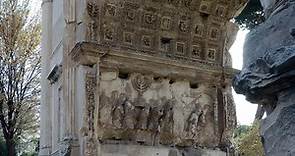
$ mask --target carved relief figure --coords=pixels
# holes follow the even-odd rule
[[[208,105],[204,105],[202,109],[202,113],[201,120],[204,125],[206,122],[206,118],[208,114],[210,106]]]
[[[159,106],[155,107],[152,107],[150,110],[150,112],[148,124],[148,129],[152,131],[159,131],[161,120],[163,116],[163,108]]]
[[[198,127],[199,119],[201,115],[201,111],[197,110],[196,110],[192,112],[189,117],[187,121],[187,128],[186,126],[187,137],[192,138],[193,138],[197,135],[198,129]]]
[[[112,109],[112,123],[114,127],[115,125],[115,127],[120,129],[121,128],[122,128],[123,119],[124,115],[124,108],[123,106],[127,99],[126,95],[122,93],[116,101]]]
[[[162,107],[164,108],[163,115],[163,119],[161,121],[161,132],[170,133],[172,134],[173,133],[174,125],[174,102],[170,100]]]
[[[190,103],[190,105],[194,105],[195,108],[194,109],[189,116],[186,122],[185,128],[186,136],[187,137],[191,139],[195,138],[197,136],[201,129],[200,129],[202,125],[206,123],[206,118],[209,112],[209,110],[211,102],[211,97],[206,95],[207,94],[203,94],[201,95]]]
[[[135,128],[136,120],[135,107],[127,100],[124,105],[124,127],[128,129],[133,129]]]
[[[140,108],[139,106],[138,113],[139,111],[137,122],[137,128],[142,130],[146,130],[147,128],[148,120],[149,112],[149,108],[147,107],[142,107]]]
[[[113,91],[111,94],[111,97],[107,97],[104,92],[100,95],[99,110],[100,114],[99,119],[100,117],[100,121],[103,126],[108,126],[112,125],[112,112],[117,99],[118,99],[118,95],[119,96],[117,91]]]

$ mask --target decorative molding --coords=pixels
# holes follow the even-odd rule
[[[87,10],[88,14],[91,18],[95,18],[98,17],[99,13],[99,8],[96,3],[95,3],[92,1],[88,1],[87,4]]]
[[[97,63],[97,59],[100,58],[102,66],[109,66],[113,59],[117,59],[117,61],[122,60],[120,63],[125,66],[128,66],[128,64],[132,63],[125,60],[134,60],[131,62],[141,62],[141,64],[149,66],[152,65],[163,66],[163,70],[169,70],[174,69],[180,73],[185,69],[189,70],[191,74],[185,75],[189,78],[195,78],[194,74],[195,72],[207,74],[205,73],[214,73],[220,75],[224,75],[226,79],[231,79],[235,74],[239,72],[238,70],[228,67],[223,67],[220,65],[212,63],[212,62],[196,60],[193,57],[191,60],[173,59],[167,59],[164,57],[159,57],[158,58],[159,54],[150,53],[150,55],[138,53],[129,52],[133,50],[133,49],[121,47],[116,47],[106,46],[106,45],[87,42],[81,42],[76,44],[75,48],[72,50],[70,54],[73,60],[74,60],[80,64],[85,65],[93,65]],[[124,66],[118,66],[119,69]]]
[[[86,76],[85,80],[86,86],[85,84],[86,96],[86,101],[84,119],[84,130],[83,134],[85,138],[85,155],[88,156],[92,156],[96,155],[97,147],[95,126],[95,117],[96,103],[96,99],[95,101],[96,94],[95,96],[97,84],[96,77],[95,75],[91,73],[87,73]]]

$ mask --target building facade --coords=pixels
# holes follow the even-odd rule
[[[235,70],[231,68],[231,60],[228,51],[234,40],[238,29],[230,20],[246,2],[242,0],[43,0],[42,7],[43,14],[42,53],[42,81],[41,128],[40,155],[72,155],[125,156],[151,155],[172,156],[208,155],[213,156],[225,155],[230,152],[231,144],[230,139],[236,123],[235,107],[231,92],[231,79]]]

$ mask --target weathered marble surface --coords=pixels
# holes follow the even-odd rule
[[[99,122],[99,138],[103,140],[110,139],[131,140],[129,141],[141,142],[148,145],[159,145],[157,144],[191,146],[195,144],[206,147],[210,146],[213,147],[219,145],[219,133],[215,124],[219,124],[213,116],[218,116],[216,98],[217,100],[217,89],[200,83],[197,89],[191,89],[188,81],[177,81],[161,78],[153,78],[152,75],[143,75],[136,73],[132,74],[126,79],[119,78],[116,72],[106,72],[101,74],[102,78],[100,84]]]
[[[295,35],[294,31],[295,21],[295,4],[294,0],[281,0],[283,1],[268,0],[270,1],[262,0],[265,8],[268,12],[266,21],[248,34],[244,49],[244,65],[242,71],[236,77],[233,82],[235,90],[239,93],[245,95],[250,102],[262,104],[265,108],[269,116],[264,120],[262,121],[261,134],[265,149],[265,154],[268,156],[281,156],[294,155],[294,148],[295,140],[294,133],[295,125],[293,121],[295,120],[294,111],[294,92],[295,72],[294,68],[295,62]]]
[[[172,148],[160,146],[156,147],[143,146],[135,145],[128,145],[120,144],[122,145],[110,144],[105,144],[100,146],[100,150],[102,154],[101,156],[226,156],[226,154],[227,153],[216,150],[200,149],[180,148]]]
[[[42,91],[41,146],[40,155],[105,156],[112,155],[121,156],[144,155],[175,156],[184,155],[179,151],[184,151],[185,156],[197,155],[222,156],[232,148],[231,139],[236,122],[235,106],[231,92],[231,80],[235,71],[231,66],[231,59],[228,51],[234,40],[237,30],[237,26],[230,22],[235,13],[245,4],[247,0],[52,0],[43,0],[43,42],[42,50],[43,58]],[[124,146],[123,151],[104,153],[104,147],[114,150]],[[53,67],[60,67],[60,72],[56,73]],[[55,76],[49,83],[47,75]],[[154,153],[159,149],[165,153]],[[178,151],[171,154],[170,150]]]

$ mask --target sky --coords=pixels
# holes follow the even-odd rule
[[[238,123],[242,125],[248,125],[252,124],[253,121],[255,116],[257,105],[252,104],[246,101],[244,96],[236,94],[234,90],[233,93],[234,99],[236,104],[237,114]],[[238,33],[236,40],[232,47],[231,46],[230,52],[232,56],[233,62],[233,68],[237,69],[241,69],[242,68],[243,56],[243,46],[245,39],[246,35],[248,32],[248,30],[240,30]],[[39,11],[41,4],[41,0],[32,0],[33,3],[31,3],[32,5],[33,11],[31,12],[37,12],[38,9]]]
[[[237,114],[238,123],[242,125],[248,125],[252,124],[253,120],[254,120],[256,111],[257,105],[249,103],[249,102],[245,100],[245,96],[241,95],[238,95],[233,89],[233,93],[234,99],[236,104]],[[240,30],[237,35],[236,41],[235,42],[231,48],[230,51],[233,61],[233,68],[241,70],[242,69],[243,61],[243,46],[245,39],[246,36],[249,31],[247,30]]]

